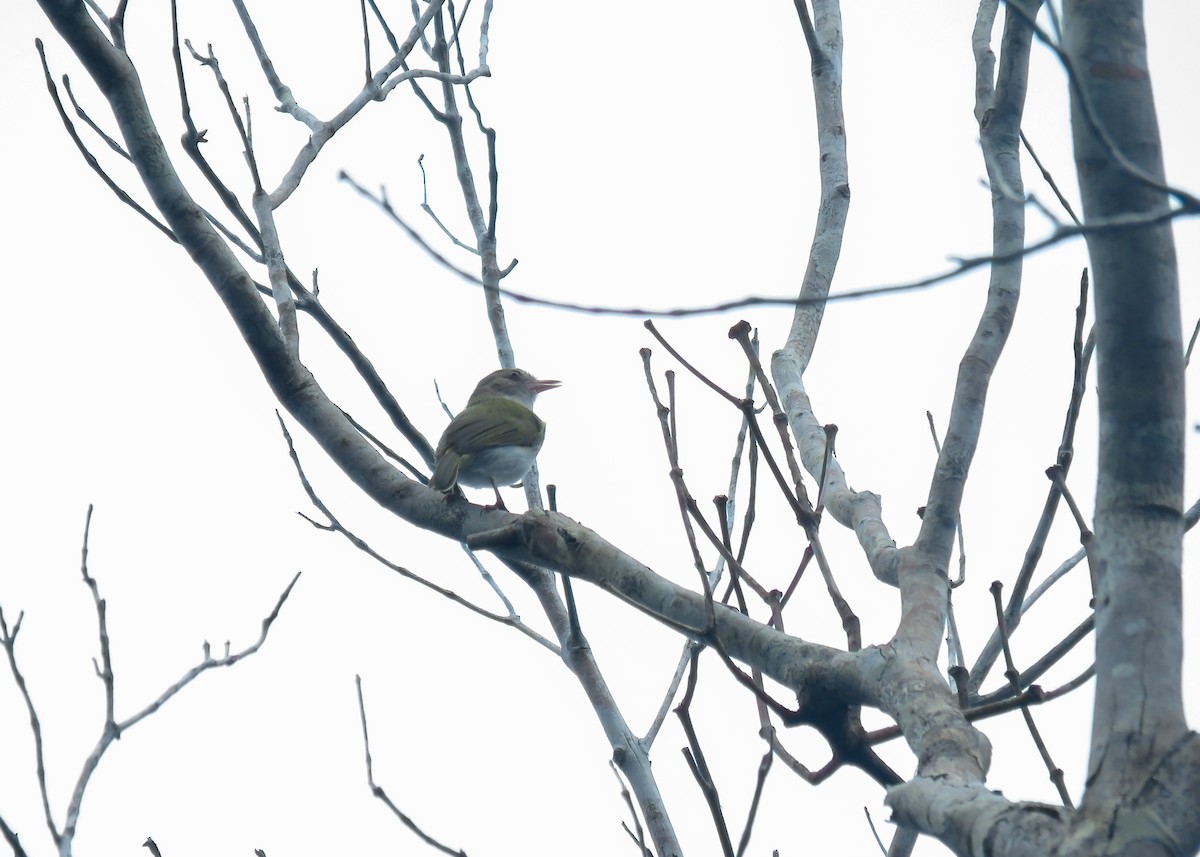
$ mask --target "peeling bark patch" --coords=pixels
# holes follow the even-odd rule
[[[1146,69],[1134,65],[1111,63],[1093,63],[1090,67],[1090,72],[1096,77],[1109,80],[1143,80],[1148,79],[1148,74]]]

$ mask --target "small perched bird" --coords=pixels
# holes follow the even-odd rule
[[[440,439],[435,453],[436,465],[428,486],[447,493],[457,485],[494,488],[519,482],[530,469],[542,445],[545,434],[545,423],[532,412],[537,394],[561,386],[558,380],[540,380],[528,372],[518,369],[501,369],[488,374],[478,383],[466,406],[450,423]]]

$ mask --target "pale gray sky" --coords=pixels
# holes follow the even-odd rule
[[[25,610],[18,652],[43,721],[52,799],[58,818],[102,721],[94,611],[77,569],[85,508],[94,502],[90,567],[107,599],[121,717],[141,708],[200,658],[202,641],[245,647],[293,573],[304,572],[262,652],[231,670],[205,675],[109,750],[86,795],[75,854],[135,855],[148,834],[172,857],[208,854],[427,853],[367,792],[353,678],[363,675],[378,781],[427,832],[471,854],[632,854],[619,824],[628,819],[595,717],[568,672],[545,650],[397,577],[295,515],[310,510],[285,452],[269,391],[219,302],[185,255],[113,198],[75,153],[46,94],[32,39],[42,36],[55,74],[69,73],[78,96],[110,132],[101,99],[31,0],[0,12],[0,55],[8,129],[0,138],[8,259],[0,381],[8,405],[0,463],[0,602],[10,623]],[[585,302],[675,307],[750,295],[788,295],[798,288],[818,197],[808,60],[792,4],[662,4],[617,9],[497,3],[491,30],[491,78],[473,87],[500,139],[502,259],[521,259],[507,286],[522,292]],[[457,408],[495,360],[478,293],[443,272],[335,176],[342,168],[369,187],[385,184],[398,211],[459,265],[472,267],[421,212],[420,154],[438,215],[465,232],[442,132],[401,89],[339,133],[278,217],[289,264],[300,273],[319,268],[323,297],[431,439],[445,424],[432,384]],[[835,291],[904,281],[945,269],[947,257],[987,252],[991,225],[972,109],[971,8],[922,2],[846,4],[845,100],[853,204]],[[511,305],[508,316],[520,366],[566,383],[538,402],[550,428],[540,462],[544,481],[559,484],[559,507],[676,582],[696,584],[637,350],[654,344],[637,318],[603,318]],[[983,298],[979,273],[924,292],[831,305],[808,380],[818,419],[839,424],[838,455],[853,487],[878,492],[895,539],[912,540],[934,460],[924,411],[944,425],[958,361]],[[1084,249],[1078,241],[1029,260],[1020,314],[989,400],[990,413],[963,506],[970,581],[955,597],[969,652],[991,633],[989,582],[1013,578],[1040,510],[1071,378],[1070,339]],[[882,791],[851,770],[814,789],[778,767],[771,773],[751,852],[876,854],[862,806],[884,827]],[[253,9],[278,70],[304,105],[326,117],[358,91],[361,62],[357,9],[344,3],[319,15]],[[678,636],[584,585],[577,588],[584,628],[635,731],[649,725],[679,655]],[[498,606],[458,548],[402,524],[360,499],[301,432],[297,444],[310,477],[344,522],[394,561],[494,609]],[[1196,6],[1148,3],[1153,74],[1171,181],[1197,190],[1200,117],[1191,73]],[[707,659],[696,712],[732,827],[740,832],[761,751],[752,701]],[[212,43],[235,94],[250,93],[263,173],[274,183],[304,139],[300,125],[276,113],[230,8],[182,8],[183,32],[198,47]],[[681,373],[678,405],[684,473],[700,503],[724,491],[738,414]],[[7,676],[0,677],[0,809],[32,855],[49,855],[22,704]],[[761,330],[764,352],[780,346],[790,315],[782,308],[659,323],[678,348],[729,389],[741,387],[746,369],[725,331],[743,316]],[[1073,198],[1064,76],[1045,48],[1036,49],[1025,130]],[[169,142],[180,135],[165,9],[131,3],[128,39]],[[688,854],[716,853],[708,812],[678,749],[685,741],[673,716],[655,744],[655,766]],[[826,543],[868,643],[887,641],[896,621],[895,593],[876,586],[851,535],[829,524]],[[990,783],[1013,798],[1056,799],[1017,716],[983,725],[997,749]],[[1075,795],[1082,789],[1091,690],[1037,714]],[[763,502],[749,561],[768,585],[784,586],[801,554],[796,532],[773,497]],[[189,85],[211,159],[245,190],[240,149],[205,71],[188,63]],[[1085,616],[1084,573],[1032,613],[1015,645],[1025,664]],[[339,403],[379,433],[386,422],[310,324],[301,330],[304,359]],[[803,582],[788,629],[816,641],[844,641],[816,575]],[[1177,223],[1186,323],[1197,318],[1197,223]],[[1089,508],[1095,425],[1090,398],[1079,431],[1073,487]],[[1079,544],[1063,511],[1044,562],[1046,574]],[[795,729],[784,740],[812,768],[827,760],[823,742]],[[540,629],[536,604],[499,565],[492,569],[525,618]],[[102,144],[92,147],[128,189],[135,178]],[[1044,682],[1053,687],[1087,665],[1081,651]],[[1028,188],[1049,205],[1052,196],[1028,166]],[[912,763],[901,746],[886,756],[906,776]],[[1031,210],[1031,239],[1049,227]],[[656,347],[655,369],[678,368]],[[1196,669],[1187,693],[1196,716]],[[1189,466],[1189,500],[1200,484]]]

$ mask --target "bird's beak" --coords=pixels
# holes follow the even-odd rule
[[[538,394],[561,386],[561,382],[557,380],[535,380],[530,384],[530,388],[533,393]]]

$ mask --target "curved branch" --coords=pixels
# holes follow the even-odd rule
[[[883,521],[880,498],[872,492],[853,492],[837,459],[826,456],[827,437],[824,427],[815,416],[802,378],[814,348],[839,257],[850,200],[846,138],[842,105],[842,24],[837,3],[814,3],[815,24],[810,21],[803,1],[796,5],[811,57],[820,157],[821,199],[807,266],[786,344],[772,355],[771,372],[806,471],[815,479],[821,479],[820,494],[833,518],[856,534],[877,579],[894,585],[897,573],[897,549]]]

